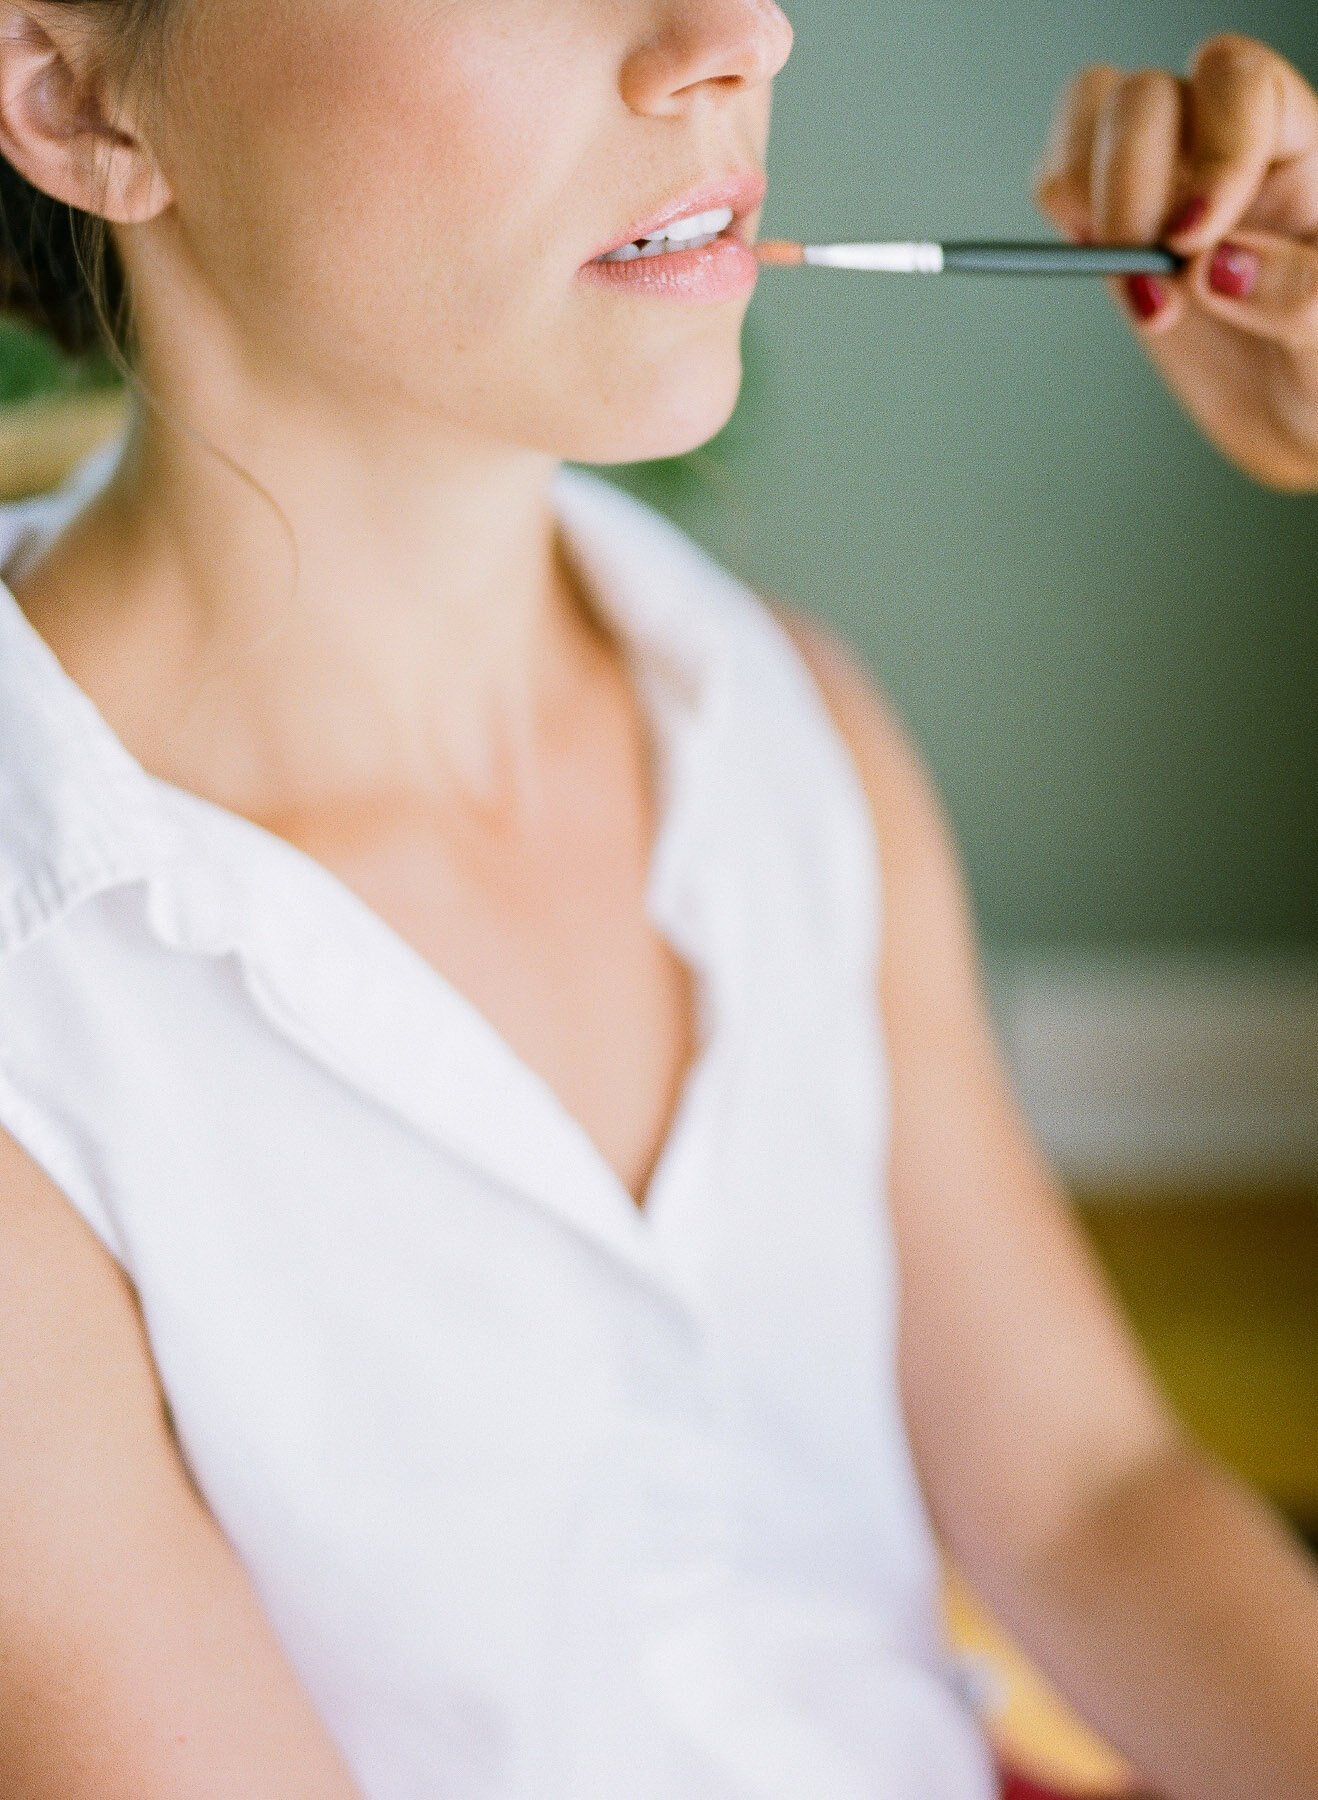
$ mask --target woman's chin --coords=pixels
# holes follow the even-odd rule
[[[735,409],[740,392],[742,373],[739,357],[732,367],[668,382],[647,393],[633,389],[626,404],[602,406],[591,420],[579,420],[571,435],[574,446],[564,453],[568,460],[586,463],[620,463],[650,461],[682,455],[703,445],[724,428]]]

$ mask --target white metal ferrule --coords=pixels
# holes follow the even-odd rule
[[[943,247],[936,243],[859,243],[810,246],[804,248],[805,261],[809,264],[836,268],[895,273],[942,273],[944,266]]]

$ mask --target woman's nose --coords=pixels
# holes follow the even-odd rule
[[[619,87],[628,106],[638,113],[661,115],[681,111],[697,91],[733,94],[769,82],[785,64],[793,43],[793,28],[775,0],[672,0],[658,8],[660,16],[653,30],[625,58]]]

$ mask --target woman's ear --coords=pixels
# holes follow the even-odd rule
[[[0,152],[34,187],[81,210],[118,222],[142,222],[156,215],[170,202],[170,190],[131,112],[116,95],[110,80],[101,37],[83,9],[31,0],[0,0]]]

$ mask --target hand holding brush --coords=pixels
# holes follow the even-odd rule
[[[1161,376],[1194,421],[1227,457],[1262,484],[1293,493],[1318,493],[1318,94],[1297,68],[1261,41],[1225,32],[1200,44],[1184,76],[1154,68],[1127,73],[1106,64],[1087,67],[1069,84],[1057,105],[1033,187],[1035,202],[1068,242],[1024,243],[983,241],[815,244],[771,240],[755,247],[765,269],[819,267],[889,273],[1104,277]]]

